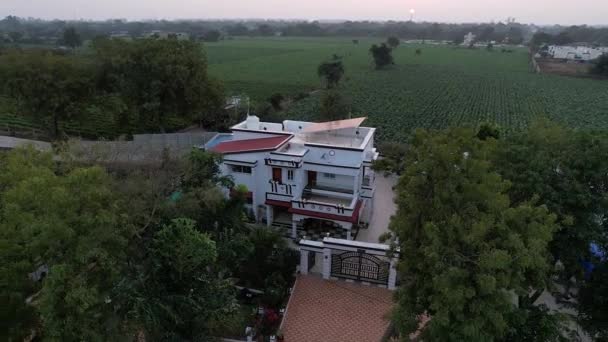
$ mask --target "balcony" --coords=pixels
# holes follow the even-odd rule
[[[292,208],[292,213],[317,217],[335,220],[345,221],[355,223],[358,221],[360,202],[358,198],[351,196],[347,197],[339,196],[334,196],[322,193],[306,192],[299,197],[293,199],[291,204]]]
[[[292,160],[284,160],[278,159],[266,158],[265,161],[265,165],[272,166],[280,167],[301,168],[302,166],[302,159],[300,158],[295,158]]]
[[[306,186],[304,191],[308,193],[315,193],[319,194],[328,193],[335,193],[339,194],[350,195],[352,196],[354,194],[354,190],[351,188],[341,187],[326,185],[319,184],[311,185],[310,184]]]
[[[299,195],[298,185],[294,184],[286,184],[280,183],[269,179],[266,191],[266,199],[269,200],[279,201],[286,202],[290,202],[295,195]]]

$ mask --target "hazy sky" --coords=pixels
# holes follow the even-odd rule
[[[579,24],[608,25],[608,0],[412,0],[0,0],[0,18],[10,14],[22,17],[73,19],[100,19],[115,18],[138,19],[215,18],[260,18],[333,19],[408,20],[410,15],[409,10],[416,9],[415,20],[454,22],[475,22],[504,20],[508,17],[515,17],[518,22],[544,24]]]

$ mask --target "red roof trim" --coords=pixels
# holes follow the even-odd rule
[[[247,139],[222,142],[211,149],[214,152],[225,154],[242,153],[265,151],[270,151],[278,149],[291,139],[293,135],[287,136],[278,136],[267,138]]]
[[[334,220],[338,221],[349,222],[354,224],[358,223],[360,211],[362,204],[362,200],[358,200],[352,216],[346,216],[312,211],[294,208],[293,207],[289,209],[289,212],[296,214],[314,217],[324,219]]]
[[[287,202],[274,200],[267,200],[266,199],[265,204],[269,205],[278,206],[289,208],[291,208],[291,202]]]

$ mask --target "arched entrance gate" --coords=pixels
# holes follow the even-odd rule
[[[395,267],[400,251],[391,251],[389,245],[362,242],[325,237],[322,241],[300,240],[300,272],[305,275],[312,269],[316,254],[322,256],[322,272],[323,278],[328,279],[332,277],[372,283],[386,286],[391,290],[395,288],[397,275]]]

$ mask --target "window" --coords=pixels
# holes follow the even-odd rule
[[[331,179],[335,179],[336,177],[336,175],[331,173],[323,173],[323,177],[326,178]]]
[[[232,172],[238,173],[242,173],[251,174],[252,172],[252,168],[248,166],[235,165],[231,165],[231,168]]]
[[[288,170],[287,172],[287,176],[288,180],[292,181],[294,178],[294,170]]]

